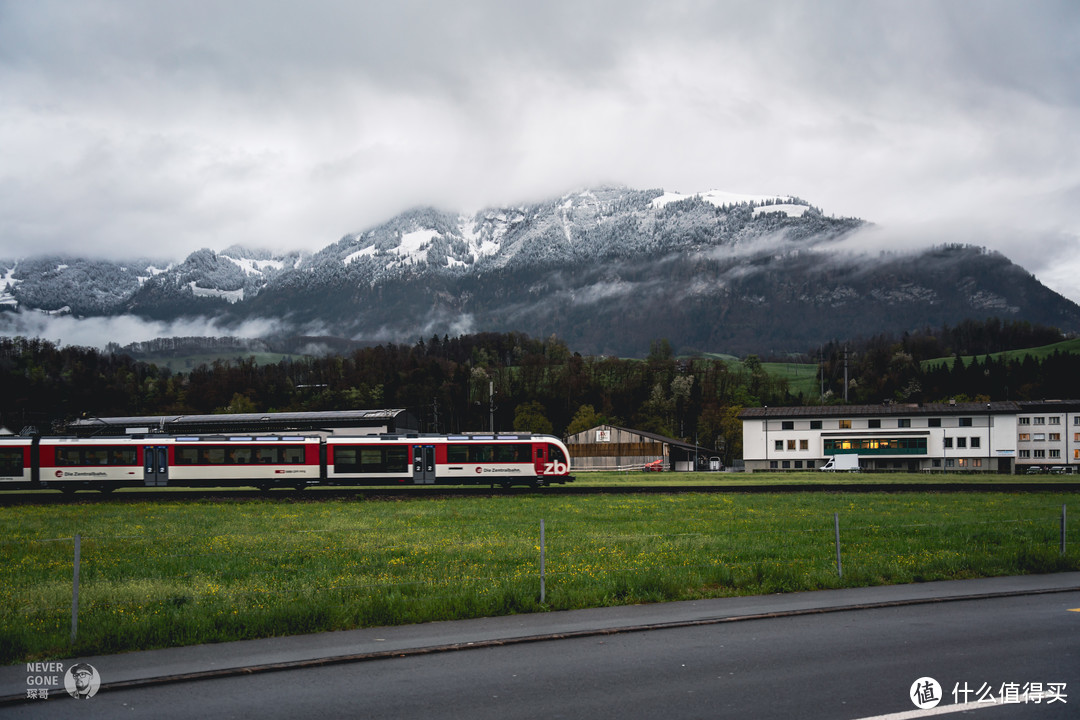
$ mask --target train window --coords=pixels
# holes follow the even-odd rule
[[[405,447],[388,447],[386,451],[385,471],[393,473],[407,472],[409,468],[408,449]]]
[[[334,452],[335,471],[345,473],[365,473],[369,474],[388,473],[404,473],[409,471],[408,447],[402,446],[380,447],[376,445],[357,448],[336,448]]]
[[[18,449],[10,449],[0,450],[0,476],[9,476],[22,475],[24,468],[22,448]]]
[[[198,449],[194,447],[177,447],[175,451],[175,463],[179,465],[194,465],[198,463]]]
[[[549,459],[553,462],[559,462],[566,463],[566,456],[558,446],[552,445],[548,445],[549,451]]]
[[[278,462],[278,448],[272,447],[259,447],[254,450],[253,462],[261,464],[270,464]]]
[[[447,452],[448,462],[453,463],[516,462],[529,462],[531,453],[530,446],[526,444],[471,444],[467,445],[448,445]]]
[[[283,461],[288,464],[302,464],[304,457],[303,446],[285,446],[287,447],[281,448]]]
[[[114,465],[138,465],[136,449],[134,447],[128,448],[112,448],[109,452],[109,464]]]
[[[360,472],[372,473],[381,471],[383,463],[383,455],[381,449],[377,448],[364,448],[360,450]]]
[[[56,466],[77,466],[82,464],[80,450],[77,448],[57,448],[55,455]]]
[[[216,446],[218,447],[211,446],[202,450],[200,458],[204,464],[212,464],[219,465],[225,463],[226,455],[225,447]]]
[[[333,454],[334,460],[334,467],[337,472],[357,472],[357,450],[353,448],[336,447]]]
[[[252,461],[252,449],[248,447],[229,447],[226,462],[229,464],[250,464]]]
[[[540,447],[536,448],[536,459],[539,460],[543,460],[544,458],[544,449],[543,447]]]

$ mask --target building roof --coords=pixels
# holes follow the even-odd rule
[[[193,415],[138,416],[100,418],[96,417],[80,419],[68,424],[68,431],[81,436],[115,433],[125,434],[133,427],[141,432],[186,433],[259,432],[314,430],[326,428],[358,428],[390,426],[391,430],[415,430],[415,423],[404,409],[378,409],[337,411],[276,413],[252,413]]]
[[[710,449],[698,446],[692,443],[650,432],[608,424],[604,424],[581,432],[586,433],[592,433],[597,430],[607,428],[637,435],[658,442],[665,443],[671,446],[682,448],[686,450],[698,450],[708,452],[715,452]]]
[[[986,403],[947,403],[856,405],[829,405],[746,408],[738,415],[742,420],[756,419],[837,417],[878,416],[925,416],[990,414],[1015,414],[1021,411],[1020,405],[1012,401],[998,401]]]

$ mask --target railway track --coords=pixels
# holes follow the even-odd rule
[[[1080,482],[999,482],[969,483],[836,483],[736,485],[631,485],[593,486],[585,485],[503,489],[484,486],[388,487],[313,487],[302,490],[282,489],[263,491],[251,488],[171,488],[118,490],[114,492],[84,491],[68,494],[52,491],[0,491],[0,505],[38,505],[179,500],[192,501],[215,501],[274,500],[285,501],[439,499],[467,497],[499,497],[536,494],[566,496],[638,494],[739,494],[817,492],[847,493],[966,492],[1006,492],[1019,493],[1042,492],[1080,492]]]

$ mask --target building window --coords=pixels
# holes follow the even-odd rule
[[[794,430],[794,421],[782,421],[782,430]]]
[[[787,440],[787,449],[793,451],[795,450],[796,446],[796,442],[794,439],[791,439]]]
[[[1059,459],[1061,456],[1059,449],[1050,449],[1049,452],[1049,457],[1055,459]]]
[[[868,428],[873,429],[877,429],[881,427],[881,419],[869,419],[868,422]]]
[[[852,425],[851,426],[852,421],[849,419],[840,419],[839,422],[839,429],[851,429]]]
[[[976,467],[982,467],[982,460],[977,458],[971,461],[973,466]]]
[[[907,418],[902,419],[898,419],[898,428],[911,428],[911,420]]]
[[[1020,442],[1030,441],[1030,433],[1019,433],[1018,438]]]
[[[778,469],[778,461],[774,460],[770,461],[770,469]]]
[[[774,450],[778,451],[782,451],[783,449],[783,440],[775,440]]]
[[[980,448],[981,444],[981,437],[970,437],[970,448]]]
[[[949,437],[945,437],[944,440],[944,447],[947,448],[952,448],[953,446],[953,438]]]
[[[967,459],[961,458],[956,461],[958,467],[966,467],[968,463]]]
[[[1026,417],[1020,417],[1018,420],[1018,424],[1023,425],[1030,425],[1030,418]]]
[[[1018,450],[1019,454],[1019,458],[1030,458],[1030,450],[1024,449]]]
[[[1034,420],[1034,424],[1037,425],[1044,425],[1045,423],[1045,417],[1035,417]]]
[[[945,463],[945,467],[947,468],[951,468],[955,466],[955,460],[951,459],[946,459]]]
[[[805,451],[809,449],[808,444],[808,440],[802,438],[799,442],[800,447],[798,448],[801,450]]]
[[[1033,458],[1046,458],[1046,451],[1041,449],[1037,449],[1033,451]]]
[[[928,421],[928,427],[937,428],[941,427],[941,418],[930,418]]]
[[[1048,420],[1048,424],[1055,425],[1061,424],[1060,423],[1060,416],[1050,416]]]
[[[785,461],[782,461],[782,469],[790,469],[791,465],[791,461],[787,460],[783,460]]]
[[[1038,442],[1045,441],[1046,438],[1045,433],[1034,433],[1033,437],[1034,441]]]
[[[1074,433],[1074,441],[1076,442],[1080,442],[1080,433]]]
[[[1052,441],[1060,441],[1061,437],[1060,433],[1049,433],[1049,440]]]
[[[822,429],[822,420],[810,420],[810,430],[818,430]]]
[[[960,417],[959,420],[959,427],[971,427],[973,424],[972,418],[968,417]]]
[[[803,465],[803,461],[799,460],[795,460],[797,461],[794,461],[794,468],[797,469],[802,469]]]
[[[959,437],[955,439],[957,448],[967,448],[967,438],[963,437]]]
[[[815,461],[813,460],[810,460],[806,461],[806,468],[809,469],[814,469],[815,467]]]

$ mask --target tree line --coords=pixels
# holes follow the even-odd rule
[[[741,409],[748,406],[835,403],[843,399],[842,348],[838,343],[818,351],[825,395],[792,392],[787,381],[770,374],[762,360],[753,354],[739,361],[707,357],[677,358],[668,340],[655,340],[646,358],[632,359],[575,354],[558,337],[539,339],[515,332],[422,338],[414,344],[384,344],[326,357],[294,356],[269,365],[240,357],[177,372],[118,353],[24,338],[0,338],[0,422],[13,432],[32,425],[42,432],[59,432],[68,420],[85,417],[402,408],[415,415],[423,432],[528,431],[570,435],[606,422],[690,441],[720,453],[727,463],[741,456]],[[985,324],[888,338],[883,336],[848,345],[848,401],[855,403],[943,401],[949,399],[1030,399],[1080,397],[1080,356],[1059,352],[1042,359],[1028,355],[1021,360],[961,359],[959,337],[991,353],[1003,349],[1000,345],[1044,339],[1045,329]],[[929,347],[956,350],[953,363],[922,364]]]

